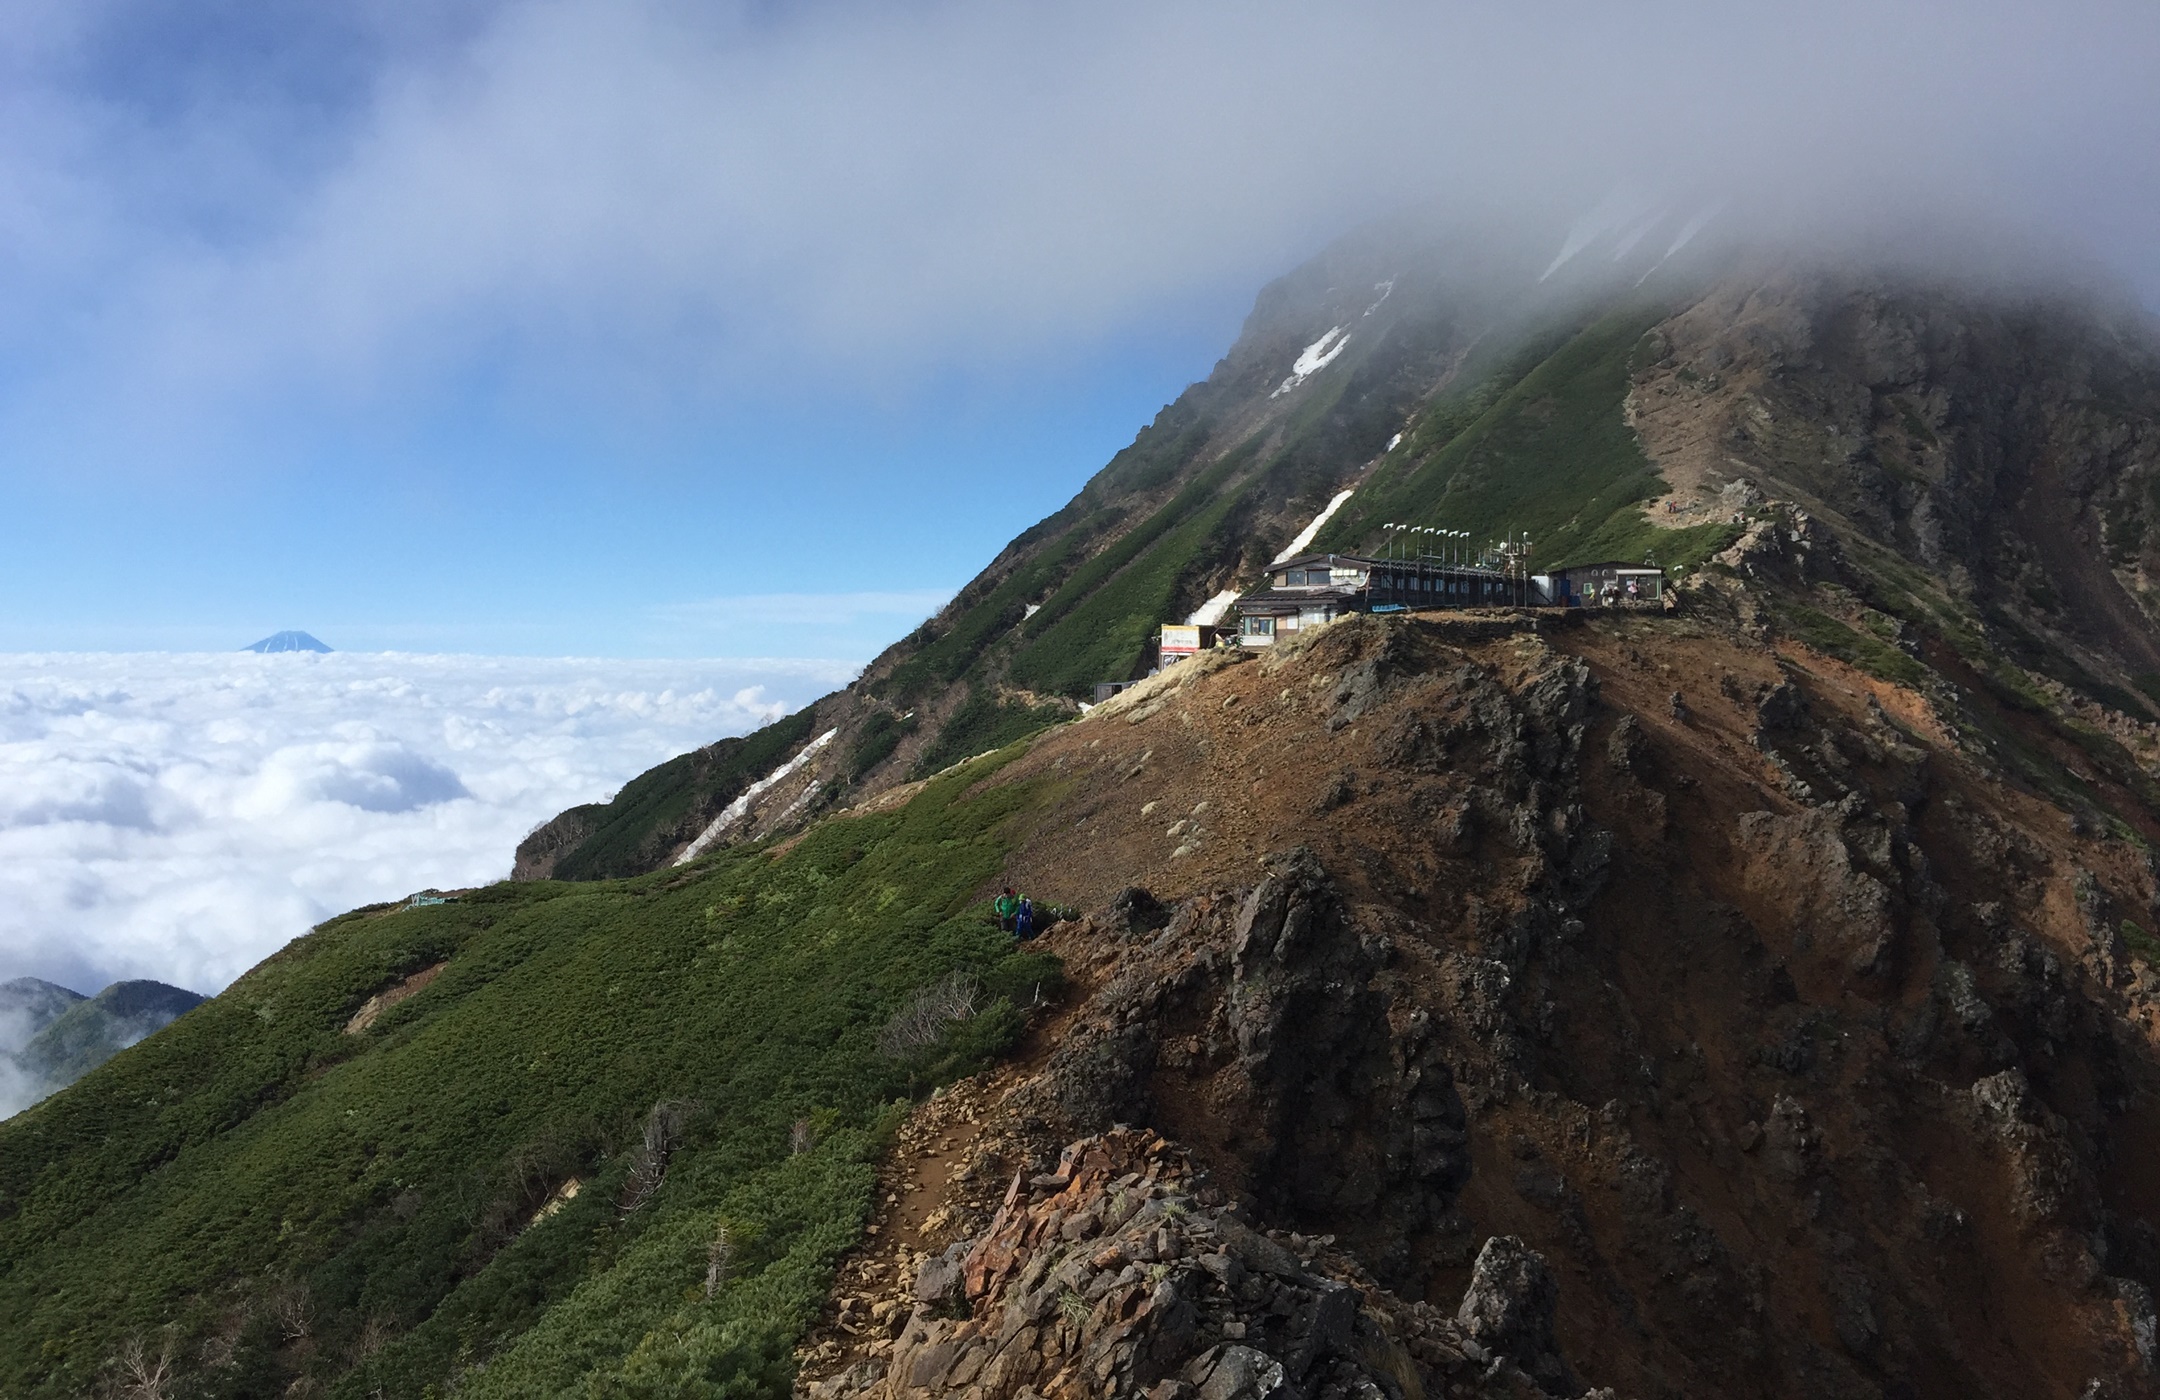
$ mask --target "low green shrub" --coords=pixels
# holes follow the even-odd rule
[[[1065,710],[1054,706],[1033,707],[1015,699],[1001,699],[985,691],[973,689],[918,757],[909,777],[922,778],[936,773],[956,762],[1000,749],[1070,716]]]
[[[2124,941],[2136,955],[2150,966],[2160,968],[2160,940],[2145,931],[2142,926],[2131,920],[2123,919],[2118,929]]]
[[[1790,635],[1825,654],[1841,659],[1883,680],[1910,686],[1921,684],[1930,674],[1922,664],[1871,632],[1855,629],[1822,612],[1788,600],[1778,605],[1779,620]]]

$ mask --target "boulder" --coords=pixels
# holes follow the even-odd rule
[[[1485,1348],[1533,1370],[1537,1362],[1554,1351],[1553,1324],[1559,1289],[1543,1257],[1515,1236],[1495,1236],[1485,1241],[1474,1266],[1472,1280],[1458,1307],[1457,1320],[1469,1336]]]

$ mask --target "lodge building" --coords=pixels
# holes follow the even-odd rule
[[[1224,625],[1163,624],[1157,651],[1158,665],[1168,665],[1226,641],[1253,648],[1271,645],[1279,636],[1324,625],[1350,613],[1422,611],[1504,607],[1613,607],[1662,610],[1670,606],[1665,575],[1659,567],[1611,561],[1578,565],[1527,575],[1494,568],[1314,552],[1274,564],[1266,584],[1235,599]]]
[[[1279,635],[1322,625],[1348,613],[1539,605],[1546,601],[1535,579],[1512,576],[1494,569],[1324,553],[1304,555],[1274,565],[1267,584],[1238,598],[1232,606],[1243,646],[1266,646]]]
[[[1666,577],[1659,567],[1612,561],[1571,566],[1527,576],[1491,568],[1323,553],[1300,556],[1274,565],[1267,584],[1238,598],[1232,607],[1240,644],[1265,647],[1279,635],[1322,625],[1348,613],[1414,611],[1498,607],[1586,607],[1609,606],[1663,609],[1667,602]],[[1213,639],[1179,637],[1182,647],[1199,648]]]

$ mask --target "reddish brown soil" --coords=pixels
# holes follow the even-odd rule
[[[1586,1378],[1634,1393],[2078,1395],[2097,1376],[2124,1395],[2150,1391],[2134,1352],[2135,1277],[2160,1201],[2145,1162],[2160,1144],[2154,974],[2093,930],[2101,907],[2145,917],[2156,891],[2141,848],[2088,830],[1965,749],[1934,702],[1792,644],[1774,650],[1714,619],[1453,617],[1348,623],[1259,659],[1188,664],[1044,738],[989,781],[1052,783],[999,882],[1093,911],[1130,883],[1166,900],[1235,901],[1288,846],[1310,846],[1361,923],[1399,942],[1395,997],[1450,1014],[1450,957],[1495,957],[1493,934],[1551,872],[1486,828],[1463,840],[1444,835],[1487,761],[1466,747],[1438,771],[1402,768],[1403,726],[1460,702],[1471,671],[1525,694],[1577,660],[1597,682],[1573,774],[1585,822],[1613,836],[1611,867],[1565,951],[1532,952],[1514,974],[1536,1050],[1529,1080],[1512,1083],[1458,1017],[1451,1022],[1475,1165],[1457,1203],[1464,1239],[1422,1243],[1427,1297],[1459,1293],[1479,1239],[1512,1232],[1547,1254],[1562,1279],[1561,1341]],[[903,1294],[912,1262],[978,1224],[1019,1157],[1046,1145],[986,1122],[1059,1036],[1054,1022],[1023,1062],[926,1105],[903,1135],[885,1184],[877,1241],[844,1271],[840,1299]],[[1153,1124],[1238,1190],[1242,1124],[1217,1114],[1202,1079],[1177,1092],[1180,1031],[1165,1031]],[[1360,715],[1341,723],[1343,686],[1394,626],[1417,652]],[[1051,937],[1086,995],[1132,954],[1100,933]],[[810,1346],[821,1370],[877,1339],[858,1300]],[[2030,1089],[2016,1122],[1990,1129],[1974,1086],[2005,1069]],[[1787,682],[1803,695],[1806,718],[1790,736],[1765,733],[1762,697]],[[1890,881],[1879,948],[1859,942],[1873,885]],[[1638,772],[1605,754],[1628,718],[1640,733]],[[1868,877],[1866,831],[1911,854]],[[1866,813],[1847,819],[1823,804],[1828,784],[1849,787]],[[1970,1033],[1941,1028],[1972,996],[1987,1004]],[[1296,1221],[1356,1240],[1360,1221]],[[2136,807],[2135,795],[2096,776],[2104,798]]]

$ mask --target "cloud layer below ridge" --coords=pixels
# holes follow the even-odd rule
[[[425,887],[456,888],[506,876],[514,846],[534,825],[570,805],[599,799],[662,759],[773,719],[848,678],[852,664],[809,661],[605,661],[340,653],[325,656],[190,654],[0,656],[0,979],[31,974],[89,993],[121,978],[150,977],[209,994],[323,917]]]

